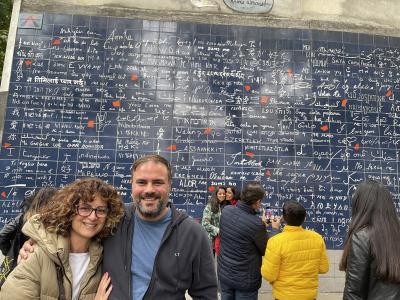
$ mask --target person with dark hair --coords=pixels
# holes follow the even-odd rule
[[[169,199],[172,181],[171,167],[168,161],[160,155],[146,155],[135,161],[132,166],[132,203],[125,204],[125,214],[119,223],[114,235],[103,241],[104,251],[102,267],[112,280],[113,287],[109,299],[115,300],[136,299],[162,299],[167,300],[184,299],[186,292],[195,300],[217,300],[217,282],[212,251],[206,231],[184,212],[176,209]],[[28,253],[31,249],[30,245],[26,243],[20,253],[23,258],[27,257]]]
[[[231,205],[236,205],[239,199],[237,198],[239,198],[237,194],[236,188],[233,186],[227,186],[226,189],[226,200],[230,202]]]
[[[0,249],[5,257],[0,268],[0,286],[3,284],[8,275],[15,267],[17,263],[18,253],[24,242],[28,240],[28,237],[23,234],[22,231],[23,224],[33,215],[39,213],[40,209],[46,205],[51,197],[56,193],[57,189],[49,186],[41,188],[33,193],[32,195],[25,198],[22,202],[20,207],[22,212],[17,217],[12,219],[4,226],[0,232]]]
[[[221,300],[230,300],[247,299],[249,300],[258,299],[258,290],[261,285],[261,275],[260,271],[262,258],[264,254],[268,238],[265,220],[261,219],[257,214],[257,210],[261,208],[261,202],[265,195],[265,191],[261,184],[257,182],[249,182],[244,187],[241,197],[236,206],[230,205],[224,208],[221,215],[220,226],[221,245],[220,254],[218,260],[218,276],[220,284],[221,296]],[[272,219],[272,225],[275,229],[279,228],[279,220]]]
[[[0,292],[0,299],[70,299],[74,300],[83,299],[89,299],[102,300],[107,298],[111,291],[110,279],[107,274],[102,275],[100,264],[102,259],[102,247],[99,242],[110,235],[114,230],[123,214],[123,203],[115,188],[98,179],[92,178],[88,178],[75,181],[59,190],[52,198],[49,203],[40,210],[40,214],[36,214],[29,218],[22,229],[25,234],[35,240],[34,251],[26,261],[17,265],[5,282]]]
[[[325,243],[321,235],[313,231],[302,228],[302,225],[306,217],[306,210],[299,202],[292,200],[284,203],[282,211],[282,220],[287,223],[282,232],[272,237],[268,242],[261,269],[261,273],[264,279],[268,281],[272,286],[272,292],[275,299],[294,299],[309,300],[316,299],[318,287],[318,274],[322,274],[329,271],[329,263],[327,255]]]
[[[186,290],[192,299],[213,300],[217,299],[217,283],[212,252],[207,234],[203,227],[185,213],[176,209],[169,199],[172,181],[171,166],[166,159],[158,155],[147,155],[136,160],[132,167],[132,196],[133,202],[125,205],[125,215],[120,223],[115,235],[104,242],[104,251],[103,270],[109,273],[113,281],[113,290],[109,299],[121,300],[126,299],[162,299],[167,300],[184,299]]]
[[[207,232],[212,246],[214,251],[214,254],[219,255],[219,235],[220,219],[222,208],[229,203],[225,198],[225,194],[226,188],[223,186],[219,186],[212,194],[203,212],[202,225]]]
[[[352,197],[351,210],[351,219],[342,257],[339,267],[341,271],[346,271],[345,287],[342,299],[351,300],[355,299],[360,300],[375,299],[396,300],[400,299],[400,224],[394,203],[389,191],[385,186],[373,180],[368,179],[358,185]]]

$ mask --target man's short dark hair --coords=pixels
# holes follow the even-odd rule
[[[172,173],[170,163],[163,157],[159,155],[154,155],[156,154],[152,155],[147,155],[140,158],[135,161],[132,166],[132,177],[133,175],[133,174],[140,165],[150,161],[163,164],[167,169],[168,175],[168,179],[170,183],[172,180]]]
[[[290,201],[285,202],[283,206],[283,215],[284,219],[288,225],[293,226],[299,226],[304,222],[306,215],[306,211],[304,207],[298,202],[294,200],[290,200]]]
[[[248,183],[247,183],[242,191],[241,196],[241,200],[245,202],[247,205],[251,205],[261,199],[265,196],[265,190],[260,183],[256,182],[250,182]]]

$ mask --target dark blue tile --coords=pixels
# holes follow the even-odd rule
[[[52,25],[43,25],[41,30],[37,30],[36,33],[36,35],[40,35],[49,36],[53,35],[53,30],[54,26]]]
[[[328,41],[328,40],[330,36],[330,32],[322,30],[312,30],[312,40],[315,41]]]
[[[343,42],[346,43],[358,44],[358,33],[343,32]]]
[[[108,25],[108,17],[96,16],[91,16],[90,19],[90,28],[103,27],[107,27]]]
[[[173,33],[177,32],[177,28],[178,26],[176,22],[161,22],[160,25],[160,31],[163,32],[169,32]]]
[[[375,35],[374,38],[374,44],[375,46],[384,47],[389,47],[389,37],[385,36]]]
[[[154,31],[160,31],[160,21],[152,20],[143,20],[142,28],[143,30]]]
[[[390,47],[399,48],[400,48],[400,38],[398,37],[389,37],[389,41]]]
[[[302,39],[311,40],[312,36],[312,30],[308,29],[302,29]]]
[[[196,24],[191,23],[179,22],[178,25],[178,32],[181,33],[191,33],[189,34],[195,33],[196,25]]]
[[[228,31],[228,26],[226,25],[212,25],[211,28],[211,34],[215,35],[219,35],[226,36]]]
[[[211,25],[209,24],[195,24],[196,29],[196,33],[199,34],[203,34],[208,35],[206,34],[211,34]]]
[[[336,31],[327,31],[326,34],[327,41],[336,42],[342,42],[343,40],[342,32]]]
[[[363,34],[360,33],[359,36],[359,44],[362,45],[372,45],[374,44],[373,35]]]
[[[45,13],[43,19],[43,24],[58,24],[71,25],[72,23],[72,15],[60,14],[51,14]]]
[[[86,26],[88,27],[90,23],[90,16],[78,15],[73,15],[72,25],[77,26]]]

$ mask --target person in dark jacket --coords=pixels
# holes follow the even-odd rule
[[[366,180],[359,185],[352,197],[352,216],[342,258],[340,264],[340,269],[346,271],[346,278],[343,299],[348,300],[396,300],[400,299],[400,224],[392,198],[388,189],[378,182],[371,180]]]
[[[29,238],[22,233],[22,228],[25,222],[33,215],[39,213],[39,210],[47,204],[49,199],[57,192],[56,188],[48,186],[49,187],[42,187],[30,196],[26,197],[22,202],[21,207],[21,213],[14,218],[10,219],[8,223],[4,225],[4,226],[0,232],[0,250],[5,257],[0,268],[0,286],[3,284],[8,275],[15,267],[17,263],[17,259],[19,250],[27,239]]]
[[[221,293],[221,300],[234,300],[245,299],[249,300],[258,299],[258,290],[261,285],[261,271],[262,256],[264,255],[268,238],[266,226],[266,220],[261,219],[257,214],[256,211],[261,208],[261,201],[265,195],[265,191],[259,182],[250,182],[244,187],[241,197],[236,206],[226,206],[222,212],[220,223],[220,230],[221,242],[220,255],[218,261],[218,275]],[[275,228],[279,228],[279,222],[273,222]]]
[[[197,223],[185,213],[178,210],[169,202],[169,195],[172,181],[171,166],[166,159],[158,155],[146,155],[135,161],[132,167],[132,193],[133,203],[125,205],[125,213],[113,236],[103,241],[103,272],[107,272],[111,279],[112,291],[108,299],[113,300],[170,300],[185,299],[186,292],[195,300],[217,300],[217,283],[211,246],[206,231]],[[32,248],[28,242],[20,252],[21,256],[25,259]]]
[[[133,204],[127,204],[125,215],[114,235],[104,242],[103,271],[108,272],[112,281],[113,288],[109,299],[122,300],[138,300],[157,299],[170,300],[185,299],[186,290],[192,299],[217,300],[217,283],[211,246],[206,231],[197,223],[185,213],[177,210],[169,201],[169,195],[171,187],[171,168],[167,160],[157,155],[145,156],[134,162],[132,169],[132,190]]]

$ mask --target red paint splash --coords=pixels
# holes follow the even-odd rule
[[[346,107],[348,100],[346,99],[342,99],[341,104],[342,107]]]
[[[120,101],[113,101],[112,104],[113,107],[120,107],[121,104]]]
[[[171,145],[165,148],[168,150],[176,151],[175,150],[177,149],[176,145]]]
[[[137,81],[139,78],[137,74],[132,74],[130,78],[132,81]]]
[[[8,143],[4,143],[3,146],[4,148],[8,148],[12,146],[12,144]]]
[[[393,91],[392,90],[388,90],[385,95],[385,96],[389,97],[393,95]]]
[[[212,128],[207,128],[205,129],[204,130],[204,134],[207,135],[211,133],[212,132]]]
[[[265,175],[269,177],[273,175],[272,174],[270,170],[266,170]]]
[[[52,45],[61,45],[61,40],[59,39],[55,39],[52,41]]]
[[[245,155],[249,157],[253,158],[255,154],[251,152],[245,152]]]
[[[32,61],[28,59],[26,60],[25,61],[25,65],[29,66],[32,65]]]
[[[249,85],[245,85],[244,87],[247,92],[249,92],[251,90],[251,86]]]
[[[1,192],[1,196],[4,198],[8,197],[7,196],[6,192],[2,191],[4,192]]]
[[[355,151],[359,151],[360,147],[360,144],[358,143],[357,142],[354,146]]]
[[[90,128],[94,128],[95,126],[95,122],[93,120],[89,120],[87,124],[87,127]]]
[[[215,191],[215,186],[209,186],[208,189],[208,191],[213,192]]]
[[[321,131],[326,132],[329,130],[329,126],[328,125],[324,125],[320,127]]]

